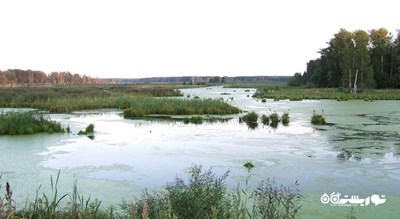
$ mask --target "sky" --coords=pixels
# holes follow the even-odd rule
[[[305,71],[307,61],[320,57],[318,51],[342,28],[352,31],[357,29],[368,30],[384,27],[394,34],[400,27],[399,3],[392,0],[300,0],[282,0],[278,1],[258,0],[145,0],[141,1],[129,0],[0,0],[0,70],[14,69],[39,70],[49,73],[55,71],[66,71],[97,77],[118,77],[131,78],[173,76],[226,76],[289,75]]]

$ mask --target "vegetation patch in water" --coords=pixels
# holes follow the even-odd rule
[[[281,118],[282,123],[284,126],[288,126],[289,122],[290,122],[289,113],[284,113]]]
[[[35,111],[33,112],[6,112],[8,113],[0,112],[0,135],[24,135],[29,134],[27,135],[38,133],[62,133],[66,132],[66,129],[62,127],[60,123],[53,121],[51,121],[49,117],[46,117],[43,113],[39,113]]]
[[[311,123],[314,125],[325,125],[326,123],[325,117],[324,117],[323,113],[319,114],[318,114],[314,112],[311,118]]]
[[[130,103],[130,107],[123,112],[125,118],[140,118],[151,114],[172,115],[220,115],[235,114],[239,113],[239,109],[228,104],[223,101],[219,100],[211,99],[188,99],[166,98],[138,98],[137,100]]]
[[[194,124],[202,124],[203,122],[203,117],[201,116],[193,116],[191,117],[185,117],[184,119],[184,123],[187,124],[191,123]]]
[[[78,135],[92,135],[94,131],[94,126],[93,124],[89,124],[86,128],[85,131],[79,131]]]

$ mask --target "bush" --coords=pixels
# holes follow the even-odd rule
[[[89,124],[86,128],[85,131],[82,131],[82,130],[78,132],[78,135],[86,135],[93,134],[94,130],[94,126],[93,124]]]
[[[272,113],[270,116],[270,122],[271,120],[270,126],[274,128],[278,127],[279,122],[280,122],[278,113],[274,112],[276,113]]]
[[[210,169],[204,173],[201,166],[193,166],[189,172],[189,178],[187,182],[180,178],[178,178],[173,182],[167,185],[166,190],[167,191],[166,195],[171,204],[174,215],[178,218],[207,218],[211,213],[212,207],[217,210],[218,218],[226,218],[227,212],[229,209],[226,208],[226,197],[227,189],[224,181],[228,176],[229,170],[223,176],[217,177]]]
[[[258,114],[257,113],[253,111],[254,112],[251,112],[247,114],[242,117],[241,116],[241,120],[245,122],[246,123],[257,123],[258,118]]]
[[[85,132],[88,133],[93,133],[94,131],[94,125],[92,124],[90,124],[86,127]]]
[[[269,117],[264,114],[261,116],[261,120],[264,125],[268,125],[269,123]]]
[[[282,123],[285,127],[286,126],[289,124],[289,114],[288,113],[284,113],[281,118]]]
[[[325,125],[326,123],[325,117],[321,114],[318,114],[314,113],[311,119],[311,123],[314,125]]]

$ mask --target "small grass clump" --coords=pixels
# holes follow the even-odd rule
[[[248,126],[249,128],[254,129],[258,126],[257,120],[258,122],[258,117],[259,117],[257,113],[253,111],[254,112],[251,112],[239,118],[239,122],[245,122]]]
[[[88,135],[93,134],[94,130],[94,124],[90,124],[86,127],[85,131],[79,131],[78,135]]]
[[[311,118],[311,123],[314,125],[325,125],[326,123],[326,122],[325,118],[323,114],[318,114],[314,112]]]
[[[281,118],[282,123],[284,126],[288,126],[290,120],[289,117],[289,113],[284,113]]]
[[[187,124],[191,123],[194,124],[202,124],[203,122],[203,117],[201,116],[193,116],[191,117],[185,117],[184,119],[184,123]]]
[[[0,135],[28,135],[38,133],[64,133],[65,129],[61,125],[60,123],[50,120],[50,118],[41,113],[34,111],[30,112],[9,112],[5,113],[0,111]]]
[[[265,125],[269,125],[269,116],[268,116],[264,114],[261,116],[261,122]]]
[[[137,118],[144,117],[148,115],[156,114],[167,115],[208,115],[206,114],[214,115],[218,115],[235,114],[239,113],[239,109],[230,105],[225,102],[220,100],[210,99],[189,99],[167,98],[148,98],[145,97],[141,98],[136,98],[136,101],[130,102],[130,107],[123,112],[125,118]]]
[[[251,112],[247,114],[242,117],[241,116],[241,120],[247,123],[257,123],[258,118],[258,114],[257,113],[253,111],[254,112]]]
[[[270,126],[274,128],[278,127],[279,122],[280,122],[278,113],[275,112],[275,113],[270,114],[269,119],[270,117]]]

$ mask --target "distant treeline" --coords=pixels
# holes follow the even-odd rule
[[[125,84],[150,84],[154,83],[183,84],[183,83],[188,84],[218,83],[229,83],[252,82],[270,82],[287,83],[292,76],[241,76],[231,77],[223,76],[225,77],[215,76],[182,76],[180,77],[162,77],[140,78],[135,79],[125,78],[115,78],[103,79],[110,83]]]
[[[328,47],[322,49],[318,52],[322,55],[314,60],[310,60],[307,64],[307,70],[302,74],[297,72],[289,82],[289,85],[296,86],[326,87],[354,89],[354,83],[358,89],[371,88],[400,88],[400,30],[395,38],[386,28],[373,29],[369,31],[357,30],[350,32],[345,29],[341,29],[333,38],[328,41]]]
[[[33,84],[44,84],[48,83],[55,84],[86,84],[101,83],[105,83],[105,81],[101,79],[97,78],[92,78],[86,75],[73,74],[69,72],[53,72],[47,75],[47,74],[41,71],[24,70],[16,69],[11,69],[4,71],[0,71],[0,86],[3,85]]]

